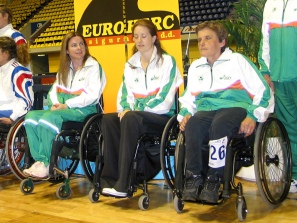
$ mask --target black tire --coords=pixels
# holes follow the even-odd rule
[[[269,117],[266,122],[260,124],[257,129],[254,147],[254,164],[256,180],[259,192],[264,202],[270,207],[274,208],[280,205],[281,202],[285,200],[289,192],[291,180],[291,165],[292,167],[291,158],[291,151],[290,142],[284,125],[277,119],[273,117]]]
[[[99,153],[99,148],[101,152],[102,151],[103,137],[102,139],[101,128],[101,124],[102,114],[96,114],[96,115],[89,119],[84,128],[82,132],[81,137],[79,148],[80,160],[82,167],[83,170],[88,180],[92,183],[93,181],[95,171],[96,163],[96,157]]]
[[[72,195],[72,191],[70,187],[68,186],[70,188],[67,188],[65,184],[62,184],[57,188],[56,192],[56,196],[60,199],[62,200],[67,199]]]
[[[174,116],[170,118],[165,127],[162,135],[160,147],[160,151],[161,167],[164,178],[167,184],[172,190],[174,189],[175,171],[175,147],[177,143],[177,140],[179,132],[179,124],[177,120],[177,115],[174,115]]]
[[[20,185],[20,189],[23,194],[27,195],[32,193],[34,189],[34,184],[32,180],[28,179],[23,179],[25,180],[22,180]]]

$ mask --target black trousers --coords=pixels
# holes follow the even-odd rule
[[[217,173],[219,177],[223,177],[223,167],[217,168],[209,168],[208,164],[209,158],[209,140],[215,140],[220,139],[227,136],[228,142],[233,134],[237,134],[241,123],[246,116],[246,110],[242,108],[227,108],[214,111],[199,111],[192,116],[189,120],[186,125],[185,132],[186,154],[186,163],[187,167],[186,169],[192,172],[196,175],[200,175],[200,174],[205,176]]]
[[[100,181],[102,188],[113,188],[120,192],[127,192],[128,186],[128,180],[131,164],[133,160],[137,143],[139,137],[145,133],[162,133],[165,126],[170,117],[165,115],[161,115],[140,111],[129,111],[124,116],[120,122],[120,120],[117,113],[105,114],[102,119],[102,129],[104,144],[103,152],[104,160],[104,165]]]

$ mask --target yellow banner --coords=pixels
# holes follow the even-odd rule
[[[179,4],[178,0],[91,0],[74,0],[75,18],[76,30],[82,33],[86,39],[92,56],[96,57],[99,62],[105,71],[107,76],[107,85],[104,91],[104,109],[106,113],[112,112],[116,112],[116,101],[117,93],[121,83],[125,63],[131,55],[132,46],[134,45],[131,33],[132,25],[139,19],[151,19],[158,29],[158,36],[164,49],[170,54],[174,56],[182,73],[181,37],[179,23]]]

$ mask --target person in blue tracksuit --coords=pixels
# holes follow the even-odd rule
[[[27,175],[39,178],[47,178],[49,174],[49,165],[53,141],[55,137],[60,131],[63,122],[68,121],[75,121],[82,122],[88,115],[98,112],[96,108],[106,83],[105,73],[96,59],[91,56],[85,39],[80,33],[74,32],[67,33],[62,42],[60,57],[60,66],[58,71],[56,80],[48,94],[49,102],[49,110],[38,110],[29,112],[25,117],[25,127],[27,134],[31,154],[35,162],[30,168],[22,171]]]
[[[174,114],[176,107],[174,100],[176,92],[182,81],[180,73],[177,67],[175,59],[171,56],[165,53],[157,36],[157,29],[151,20],[138,20],[134,25],[132,29],[133,40],[135,44],[132,56],[125,65],[123,80],[118,92],[117,105],[117,113],[105,114],[102,119],[102,125],[101,125],[104,143],[104,166],[102,172],[101,178],[102,194],[117,197],[127,197],[129,171],[135,152],[138,138],[145,133],[161,133],[170,117]]]
[[[227,47],[228,34],[222,23],[217,22],[208,21],[198,24],[196,31],[198,39],[198,46],[201,58],[192,62],[188,72],[188,82],[187,87],[183,94],[179,99],[181,107],[178,117],[180,125],[180,130],[184,132],[186,147],[186,173],[183,194],[183,200],[192,200],[190,201],[202,200],[211,203],[217,203],[219,196],[218,192],[223,175],[223,171],[225,164],[225,158],[228,142],[233,134],[242,134],[246,137],[253,133],[256,126],[256,122],[265,122],[269,114],[273,112],[274,108],[274,98],[273,93],[255,65],[243,55],[234,52]]]

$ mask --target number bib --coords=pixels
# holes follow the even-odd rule
[[[227,143],[228,141],[227,136],[220,139],[214,140],[209,141],[210,150],[209,153],[209,166],[213,168],[217,168],[225,166],[225,162],[227,145]]]

